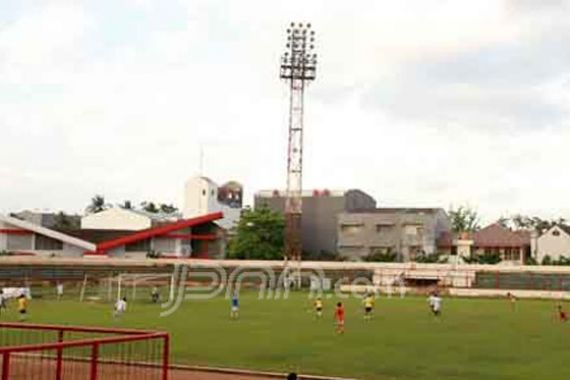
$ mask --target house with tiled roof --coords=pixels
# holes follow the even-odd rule
[[[459,255],[465,257],[470,257],[487,254],[496,254],[500,256],[502,264],[523,264],[530,257],[531,251],[531,232],[526,230],[519,230],[513,231],[497,223],[494,223],[472,233],[463,233],[458,235],[450,234],[444,235],[438,242],[439,251],[453,255]]]

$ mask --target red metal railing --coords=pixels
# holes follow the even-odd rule
[[[7,346],[3,340],[0,349],[0,357],[2,361],[0,380],[6,380],[16,378],[32,378],[27,371],[31,371],[41,379],[111,379],[115,377],[139,379],[143,378],[167,380],[169,363],[169,334],[165,332],[157,332],[129,329],[48,325],[21,323],[0,323],[0,339],[11,341]],[[75,348],[86,354],[70,353]],[[53,337],[54,342],[44,342]],[[107,354],[101,351],[108,348]]]

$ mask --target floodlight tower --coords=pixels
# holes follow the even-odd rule
[[[302,250],[301,237],[302,191],[303,138],[303,123],[304,91],[306,84],[316,78],[317,55],[314,53],[315,33],[311,28],[311,24],[291,23],[287,31],[287,37],[286,50],[281,58],[280,77],[288,82],[290,90],[287,168],[287,188],[285,208],[285,258],[300,263]]]

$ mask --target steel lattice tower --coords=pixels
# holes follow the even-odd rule
[[[288,81],[290,88],[287,167],[287,188],[285,210],[285,258],[300,262],[302,249],[301,236],[302,192],[303,137],[304,90],[308,81],[316,79],[316,72],[317,56],[313,52],[314,48],[315,34],[310,24],[292,23],[287,30],[287,39],[286,50],[281,58],[280,73],[280,78]]]

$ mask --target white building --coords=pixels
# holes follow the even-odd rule
[[[218,195],[219,187],[215,182],[208,178],[203,176],[198,176],[189,179],[185,185],[183,215],[184,218],[190,218],[215,212],[222,212],[224,216],[223,219],[216,221],[218,225],[226,230],[232,229],[238,222],[241,214],[241,208],[237,207],[231,207],[218,201]]]
[[[558,260],[562,256],[570,257],[570,228],[559,225],[555,225],[538,237],[536,241],[536,258],[539,263],[547,256],[554,260]]]
[[[180,219],[181,215],[177,213],[168,214],[160,213],[151,213],[140,210],[126,209],[118,207],[114,207],[103,211],[87,215],[81,218],[81,229],[88,229],[111,230],[126,230],[135,231],[149,228],[158,223],[163,223],[174,222]],[[205,215],[203,214],[197,214],[193,216]]]
[[[96,244],[58,231],[53,230],[31,222],[8,216],[0,215],[0,252],[5,251],[13,254],[47,256],[81,257],[86,252],[96,251]]]

